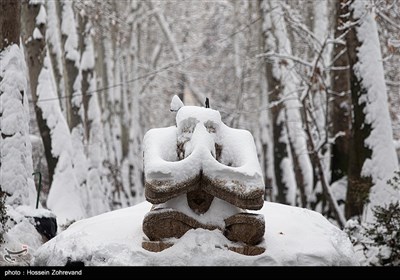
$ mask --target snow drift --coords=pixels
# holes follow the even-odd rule
[[[106,265],[123,266],[150,266],[154,265],[167,266],[207,265],[226,266],[249,265],[265,266],[284,265],[340,266],[349,265],[358,265],[351,243],[346,234],[333,225],[320,214],[310,210],[274,203],[266,202],[259,212],[265,216],[266,228],[264,239],[259,246],[265,247],[266,251],[262,254],[257,256],[244,256],[228,250],[225,246],[232,245],[219,230],[210,231],[202,229],[191,230],[175,242],[174,246],[156,254],[145,250],[140,246],[144,235],[142,228],[143,216],[150,210],[151,204],[146,201],[135,206],[118,210],[76,222],[59,235],[45,244],[37,250],[33,261],[33,265],[46,266],[56,266],[65,265],[68,260],[84,262],[88,266],[102,266]]]

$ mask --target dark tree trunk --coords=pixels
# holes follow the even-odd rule
[[[308,199],[307,199],[305,182],[298,156],[296,154],[295,147],[294,149],[294,145],[289,139],[289,146],[292,156],[294,171],[296,182],[299,189],[300,197],[301,207],[306,208],[307,208],[308,204]],[[287,129],[289,128],[286,125]]]
[[[365,113],[364,114],[365,103],[360,103],[360,101],[367,93],[367,89],[363,87],[362,81],[355,72],[355,66],[359,61],[357,50],[361,44],[357,36],[357,26],[354,28],[350,29],[346,37],[347,52],[348,52],[350,67],[350,76],[351,96],[353,107],[353,114],[351,142],[351,149],[349,149],[348,187],[347,192],[345,211],[346,218],[349,218],[353,216],[358,216],[362,214],[363,208],[367,201],[372,184],[372,178],[362,176],[362,168],[366,160],[372,156],[372,151],[365,145],[365,141],[371,133],[371,125],[367,124]],[[354,22],[357,20],[353,18],[353,12],[351,12],[350,22]]]
[[[93,67],[87,67],[84,69],[82,69],[82,93],[83,115],[83,123],[85,135],[85,139],[89,144],[91,125],[92,127],[92,121],[89,117],[88,112],[89,114],[89,102],[92,96],[89,91],[90,87],[90,82],[94,74]],[[90,30],[88,27],[88,18],[86,14],[83,15],[79,14],[78,17],[79,35],[79,48],[81,51],[81,58],[86,48],[86,44],[85,40],[87,40],[90,35]]]
[[[349,58],[346,49],[346,45],[335,43],[333,50],[333,58],[334,60],[333,67],[337,68],[332,71],[331,83],[332,95],[333,100],[330,107],[330,120],[331,126],[330,133],[330,137],[336,137],[336,139],[332,146],[331,166],[332,172],[332,183],[347,175],[349,158],[349,148],[351,132],[351,104],[350,81]],[[346,19],[342,17],[349,12],[348,5],[342,5],[349,0],[337,0],[336,5],[335,38],[339,38],[346,30],[339,30],[338,27],[341,27]],[[340,132],[343,135],[338,136]]]
[[[264,176],[264,181],[266,189],[265,195],[265,199],[270,199],[268,200],[273,201],[272,192],[274,181],[269,171],[270,166],[272,166],[273,162],[271,151],[271,143],[266,139],[261,136],[262,148],[262,164]],[[260,68],[260,77],[259,81],[260,93],[260,106],[267,106],[268,102],[268,95],[266,81],[266,62],[262,61]],[[263,21],[258,22],[259,36],[259,40],[258,45],[260,54],[266,52],[265,35],[263,31]],[[265,131],[269,131],[268,119],[259,124],[260,125],[260,132],[262,135]],[[258,0],[255,7],[258,13],[259,18],[263,16],[263,12],[261,6],[262,0]],[[268,112],[265,116],[268,118]]]
[[[19,45],[20,31],[20,23],[21,5],[21,1],[9,0],[1,0],[0,3],[0,51],[13,44]]]
[[[284,141],[282,141],[282,135],[286,133],[285,130],[285,123],[281,120],[282,118],[281,114],[284,114],[285,109],[283,104],[279,103],[274,106],[271,110],[271,117],[273,137],[274,171],[276,181],[277,191],[276,201],[280,203],[290,204],[287,200],[287,194],[289,189],[284,180],[284,173],[281,165],[284,159],[289,157],[288,152],[288,144]],[[280,87],[277,82],[273,77],[272,79],[272,64],[267,67],[267,77],[269,77],[269,85],[275,80],[275,82],[271,88],[274,88],[273,92],[270,95],[270,101],[273,102],[277,101],[281,99],[280,92]]]
[[[63,75],[62,70],[60,67],[61,66],[59,62],[60,57],[57,54],[57,47],[53,44],[52,40],[47,40],[47,44],[49,52],[48,53],[51,61],[52,67],[52,72],[53,72],[57,89],[57,95],[59,99],[59,102],[61,110],[64,111],[66,106],[65,105],[66,100],[64,97],[64,92],[62,88],[63,79]],[[54,5],[53,11],[50,10],[50,3],[46,1],[47,14],[52,12],[56,13],[54,16],[55,22],[47,22],[46,25],[54,24],[53,28],[57,29],[57,30],[60,35],[61,31],[60,22],[61,10],[59,1],[54,1],[51,5]],[[61,42],[61,37],[57,37],[58,41]]]
[[[183,74],[179,75],[181,76],[179,80],[178,89],[178,97],[182,100],[180,101],[184,102],[184,96],[185,86],[186,76]]]
[[[66,98],[67,120],[70,130],[71,131],[81,123],[81,119],[79,114],[80,104],[73,101],[74,88],[74,84],[79,72],[79,70],[76,64],[76,61],[70,57],[65,49],[65,44],[68,38],[68,34],[62,33],[61,39],[62,41],[61,47],[62,51],[64,80],[64,87]],[[68,8],[66,8],[66,2],[61,2],[61,7],[57,6],[57,10],[61,10],[61,15],[60,19],[63,20],[64,10]],[[72,26],[69,28],[76,28],[76,26]]]

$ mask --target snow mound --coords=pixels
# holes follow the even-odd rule
[[[36,250],[43,245],[44,240],[40,233],[36,230],[33,216],[45,217],[49,217],[53,215],[48,210],[42,209],[34,209],[25,205],[15,207],[7,205],[7,215],[11,218],[7,221],[6,226],[9,230],[4,234],[5,242],[6,243],[0,244],[0,250],[1,254],[0,261],[0,266],[28,266]],[[18,252],[24,249],[26,249],[26,253],[8,255],[7,251]]]
[[[39,248],[36,253],[32,264],[42,266],[58,266],[65,265],[68,259],[72,261],[82,261],[88,266],[102,266],[106,265],[121,266],[186,266],[191,265],[202,266],[206,265],[225,266],[252,265],[263,266],[290,265],[335,266],[358,265],[351,243],[346,234],[330,223],[319,213],[305,209],[274,203],[266,202],[260,212],[265,216],[266,226],[266,231],[263,242],[259,246],[265,247],[266,251],[262,254],[257,256],[244,256],[228,250],[224,245],[233,245],[218,230],[210,231],[201,229],[190,230],[170,248],[158,253],[146,251],[141,246],[144,235],[142,231],[142,223],[144,215],[150,210],[151,204],[146,201],[135,206],[114,211],[76,222],[63,232]]]

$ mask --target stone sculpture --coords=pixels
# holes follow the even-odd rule
[[[230,250],[246,255],[254,255],[261,254],[266,249],[256,246],[262,241],[265,230],[264,216],[246,211],[261,209],[263,205],[265,188],[253,138],[247,130],[232,129],[224,124],[218,111],[208,108],[193,106],[184,106],[176,95],[171,103],[171,111],[176,112],[176,126],[148,130],[144,138],[145,195],[147,200],[153,204],[151,211],[146,215],[143,221],[143,231],[147,237],[143,240],[142,247],[148,250],[158,252],[173,245],[175,238],[181,238],[188,230],[195,229],[220,230],[226,238],[236,245],[226,245]]]

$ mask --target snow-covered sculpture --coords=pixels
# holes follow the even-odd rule
[[[143,221],[143,231],[149,239],[144,239],[142,247],[151,251],[161,251],[173,245],[173,238],[181,238],[188,230],[200,228],[211,230],[220,229],[228,240],[235,242],[239,246],[227,246],[233,251],[247,255],[261,254],[265,249],[255,246],[262,241],[265,230],[264,216],[253,213],[249,213],[244,209],[257,210],[262,208],[265,188],[253,138],[249,131],[230,128],[223,123],[219,112],[212,109],[194,106],[184,106],[178,97],[174,96],[171,105],[171,110],[176,112],[176,126],[152,129],[147,132],[144,139],[145,196],[147,200],[153,204],[151,211],[146,215]]]

